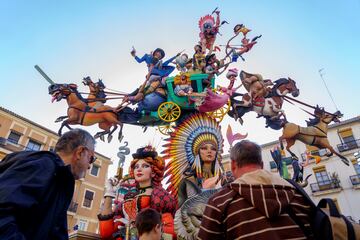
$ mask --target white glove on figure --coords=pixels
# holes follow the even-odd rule
[[[115,198],[116,196],[116,192],[118,188],[117,186],[119,182],[119,180],[117,178],[113,177],[107,180],[105,184],[105,190],[104,197],[108,197]]]

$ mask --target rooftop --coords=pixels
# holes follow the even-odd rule
[[[0,111],[2,111],[11,115],[26,122],[39,128],[44,130],[53,135],[57,138],[59,138],[58,134],[55,132],[43,126],[28,119],[9,110],[5,108],[0,106]],[[110,158],[97,152],[95,153],[100,156],[102,156],[101,157],[111,161]]]

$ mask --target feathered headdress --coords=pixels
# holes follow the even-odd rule
[[[199,153],[201,146],[205,143],[211,143],[217,147],[215,163],[214,175],[220,174],[221,170],[221,157],[223,145],[223,139],[220,126],[214,119],[210,118],[205,114],[198,113],[193,115],[187,119],[177,127],[175,129],[170,138],[165,140],[169,142],[164,145],[165,150],[161,153],[165,154],[163,158],[169,160],[165,168],[165,177],[170,176],[169,180],[166,182],[171,184],[166,188],[175,196],[177,195],[179,184],[184,177],[184,173],[190,166],[196,173],[196,177],[201,178],[202,176],[202,171]]]
[[[214,17],[210,15],[206,15],[206,16],[200,18],[199,23],[199,27],[201,32],[204,32],[205,28],[211,28],[215,25],[215,21]]]

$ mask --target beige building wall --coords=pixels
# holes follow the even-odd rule
[[[96,152],[97,159],[90,170],[88,170],[84,180],[77,180],[75,184],[75,189],[71,205],[68,211],[68,225],[69,233],[73,232],[76,225],[78,226],[79,230],[92,233],[97,233],[98,229],[98,224],[97,215],[100,211],[101,202],[103,197],[105,181],[107,177],[108,166],[112,163],[111,159]],[[34,141],[39,144],[41,144],[40,150],[49,150],[54,147],[58,139],[58,135],[54,132],[34,122],[8,110],[0,106],[0,160],[4,158],[6,154],[19,151],[25,150],[28,145],[29,141]],[[90,207],[84,206],[84,200],[86,191],[94,192]],[[8,140],[9,136],[12,131],[21,136],[16,144]],[[90,174],[95,172],[93,168],[95,165],[98,169],[97,174]]]

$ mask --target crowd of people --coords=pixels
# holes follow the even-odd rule
[[[277,175],[264,170],[259,145],[247,140],[243,140],[232,147],[230,156],[232,174],[235,180],[221,185],[219,179],[221,175],[215,168],[219,144],[214,136],[208,136],[198,143],[195,148],[201,169],[196,169],[196,159],[193,166],[188,165],[187,176],[182,179],[180,187],[194,185],[201,189],[218,188],[217,192],[213,194],[203,206],[205,208],[198,231],[197,239],[300,239],[311,238],[313,235],[305,235],[304,230],[298,223],[298,219],[311,233],[309,222],[311,214],[309,204],[303,196],[297,192],[291,184]],[[74,189],[74,181],[84,177],[86,171],[95,160],[94,152],[95,142],[92,136],[84,130],[76,129],[64,134],[56,144],[55,152],[42,151],[38,152],[22,152],[10,154],[0,162],[0,239],[68,239],[66,212],[71,200]],[[164,177],[165,162],[151,145],[137,149],[130,166],[130,178],[134,179],[134,191],[129,190],[123,197],[123,201],[112,204],[123,182],[111,177],[105,186],[104,205],[98,216],[101,239],[174,239],[181,238],[177,233],[176,211],[189,199],[175,199],[174,194],[164,189],[161,183]],[[298,217],[296,221],[290,217],[290,211]]]

